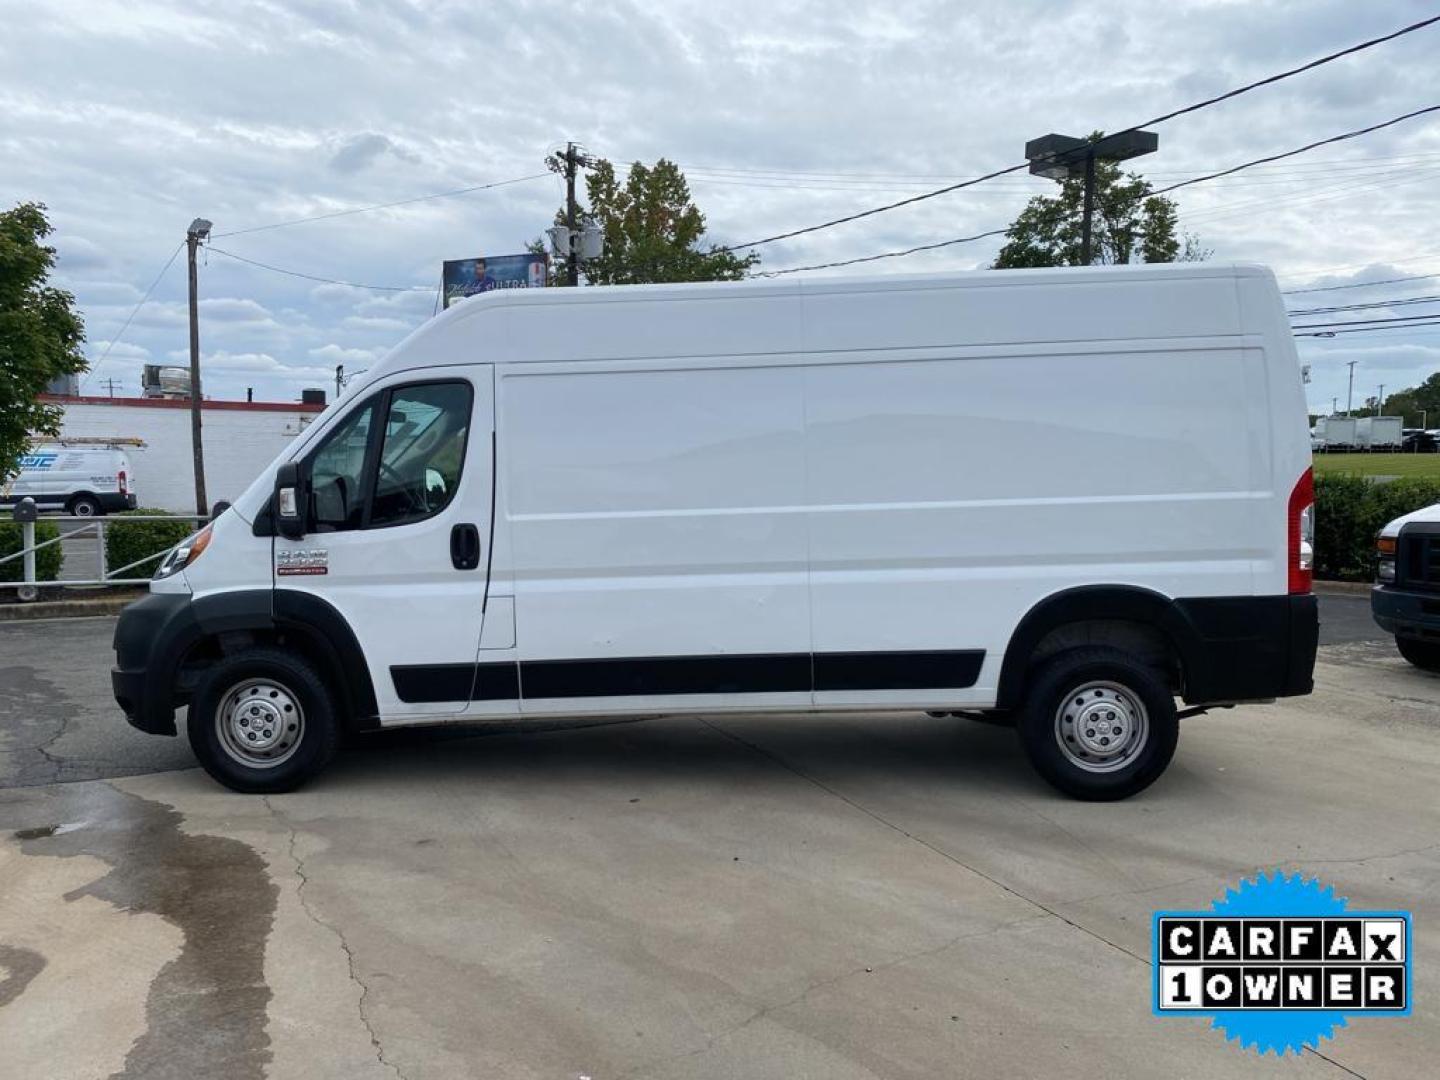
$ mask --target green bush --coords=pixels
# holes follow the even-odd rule
[[[1364,477],[1340,474],[1316,477],[1315,536],[1315,570],[1317,578],[1337,580],[1370,580],[1374,571],[1374,544],[1377,533],[1390,520],[1420,508],[1440,502],[1440,480],[1420,477],[1403,478],[1387,483],[1376,483]]]
[[[140,508],[107,517],[105,531],[106,567],[112,573],[137,560],[150,556],[146,561],[118,575],[124,578],[146,577],[152,574],[158,565],[160,557],[173,546],[196,530],[197,526],[192,522],[163,520],[143,520],[147,517],[166,515],[168,511],[151,508]]]
[[[36,551],[35,557],[37,581],[55,581],[58,577],[63,559],[60,543]],[[22,526],[12,521],[0,522],[0,558],[19,552],[22,544]],[[23,580],[23,557],[0,564],[0,581],[14,582]],[[52,521],[38,521],[35,527],[35,544],[59,537],[58,525]],[[13,595],[13,589],[4,591]]]

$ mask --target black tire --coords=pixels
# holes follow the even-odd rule
[[[187,727],[190,744],[205,771],[222,784],[236,792],[268,794],[291,791],[327,767],[340,745],[341,726],[331,691],[313,667],[296,656],[274,649],[256,648],[229,655],[204,672],[190,703]],[[229,749],[226,731],[239,731],[229,718],[253,711],[262,717],[244,737],[268,740],[273,735],[273,763],[252,765],[242,758],[246,751]],[[294,743],[284,743],[285,716],[299,714]],[[295,708],[281,713],[287,704]]]
[[[1440,643],[1429,642],[1414,638],[1396,636],[1397,648],[1403,658],[1416,667],[1429,672],[1440,672]]]
[[[1122,800],[1145,789],[1164,772],[1175,752],[1179,726],[1174,698],[1161,673],[1116,648],[1087,647],[1065,651],[1047,660],[1030,678],[1016,725],[1025,752],[1040,775],[1057,790],[1083,801]],[[1123,732],[1122,752],[1105,750],[1097,745],[1112,730]],[[1097,753],[1083,766],[1078,762],[1087,741]],[[1076,731],[1074,724],[1088,721],[1099,726]],[[1071,697],[1084,705],[1069,706]],[[1119,726],[1111,729],[1118,714]],[[1116,755],[1108,762],[1103,755]]]
[[[82,494],[72,497],[67,506],[67,512],[73,516],[87,518],[99,516],[103,513],[103,509],[98,499],[88,494]]]

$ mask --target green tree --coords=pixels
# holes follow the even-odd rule
[[[662,158],[649,168],[640,162],[632,163],[622,183],[612,163],[600,158],[584,176],[588,206],[580,211],[581,224],[598,224],[604,232],[604,254],[585,264],[584,275],[588,283],[597,285],[739,280],[760,260],[754,252],[743,256],[703,244],[706,229],[704,215],[693,201],[684,175],[677,165]],[[558,261],[552,272],[552,284],[563,283],[564,265]],[[554,219],[557,226],[566,223],[563,206]],[[530,249],[539,249],[538,240]]]
[[[1440,426],[1440,372],[1432,375],[1417,387],[1406,388],[1386,395],[1384,406],[1384,415],[1404,417],[1405,426],[1414,427],[1426,426],[1433,427]]]
[[[82,371],[87,367],[81,348],[84,337],[83,321],[74,309],[74,296],[49,284],[49,276],[55,264],[56,250],[42,242],[52,231],[42,204],[24,203],[0,214],[0,484],[18,472],[18,460],[32,437],[58,435],[62,409],[36,400],[50,382],[57,377]]]
[[[1176,204],[1168,197],[1151,195],[1152,186],[1137,173],[1124,173],[1118,163],[1098,159],[1095,164],[1095,191],[1092,224],[1092,261],[1099,264],[1152,263],[1201,260],[1210,255],[1192,235],[1179,233]],[[1033,196],[1006,232],[1006,241],[994,263],[995,269],[1081,265],[1084,193],[1084,176],[1071,176],[1062,181],[1058,196]],[[1089,140],[1098,141],[1103,134],[1096,131]]]

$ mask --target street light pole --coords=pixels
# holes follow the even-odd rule
[[[189,334],[190,368],[190,401],[193,465],[196,503],[196,513],[203,518],[208,515],[208,502],[206,493],[202,436],[202,395],[199,342],[197,253],[200,243],[208,237],[212,226],[211,221],[196,217],[187,231]]]
[[[1353,371],[1354,367],[1358,361],[1353,360],[1348,362],[1349,372],[1349,381],[1347,391],[1347,405],[1346,416],[1351,417],[1353,401]]]
[[[1132,130],[1088,140],[1054,133],[1026,143],[1025,151],[1031,173],[1061,182],[1077,175],[1083,177],[1084,190],[1080,263],[1090,266],[1093,262],[1093,220],[1097,159],[1116,162],[1155,152],[1158,147],[1158,135],[1152,132]]]
[[[1084,266],[1092,265],[1092,229],[1095,177],[1095,155],[1093,148],[1085,155],[1084,178],[1084,191],[1082,225],[1082,240],[1081,261]]]

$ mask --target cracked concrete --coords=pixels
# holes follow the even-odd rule
[[[342,930],[319,914],[306,899],[305,892],[309,882],[305,872],[305,861],[296,852],[298,831],[274,804],[268,795],[261,799],[270,812],[285,825],[288,832],[287,852],[294,865],[294,873],[298,880],[295,895],[308,917],[317,924],[332,933],[345,956],[349,979],[360,990],[355,1009],[360,1021],[364,1026],[378,1062],[390,1070],[401,1080],[406,1080],[398,1066],[386,1059],[383,1047],[366,1010],[366,1000],[369,994],[369,987],[356,973],[355,955]]]
[[[145,1006],[187,945],[183,925],[164,915],[164,883],[134,874],[124,904],[98,890],[121,836],[134,852],[221,842],[239,896],[271,895],[256,952],[232,974],[238,987],[264,986],[263,1045],[251,1044],[244,1073],[211,1062],[200,1074],[319,1080],[438,1080],[461,1076],[656,1080],[925,1078],[952,1076],[1398,1078],[1429,1074],[1440,1051],[1440,949],[1425,928],[1440,921],[1440,806],[1432,795],[1440,754],[1440,679],[1413,671],[1376,646],[1326,647],[1314,697],[1187,720],[1173,769],[1143,797],[1110,806],[1069,803],[1035,781],[1008,730],[922,716],[730,716],[438,741],[423,738],[345,754],[322,780],[297,793],[265,799],[230,794],[193,769],[111,781],[0,790],[0,836],[0,1044],[18,1075],[100,1077],[115,1073],[158,1020]],[[1318,873],[1358,907],[1411,909],[1416,915],[1415,1015],[1408,1020],[1355,1019],[1315,1053],[1280,1061],[1239,1051],[1200,1020],[1154,1018],[1149,1009],[1149,928],[1154,909],[1204,907],[1244,874],[1275,866]],[[63,735],[50,719],[24,733],[71,761],[101,704],[86,698]],[[155,807],[140,817],[71,813],[71,801],[99,788]],[[196,908],[222,922],[231,896],[198,890]]]

